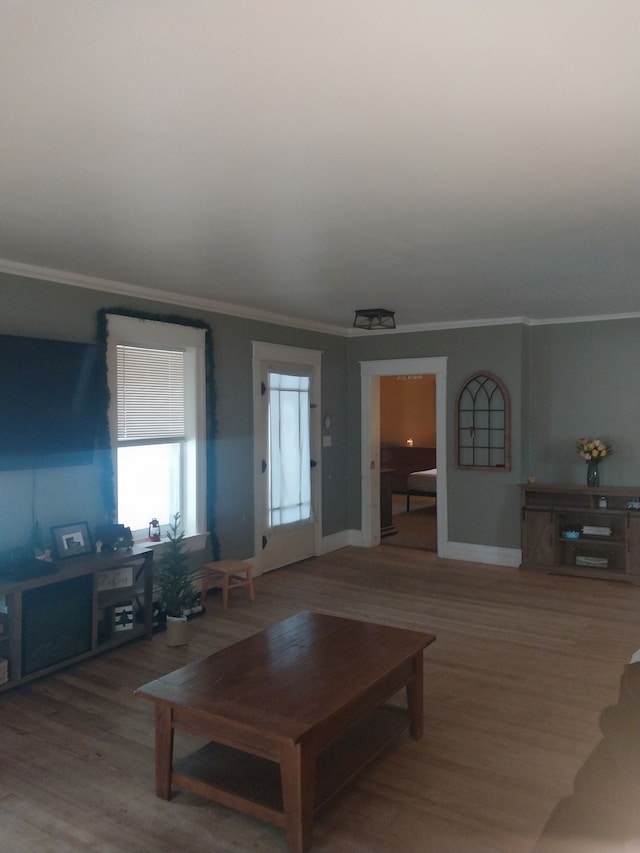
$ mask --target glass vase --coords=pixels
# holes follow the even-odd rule
[[[599,463],[595,460],[588,460],[587,463],[587,486],[592,487],[596,487],[600,485],[599,468]]]

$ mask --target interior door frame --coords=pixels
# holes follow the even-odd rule
[[[436,466],[438,471],[437,484],[437,526],[438,556],[446,556],[448,537],[447,462],[447,357],[424,357],[360,362],[361,370],[361,523],[362,543],[366,548],[380,544],[380,386],[379,377],[386,376],[430,374],[435,375],[436,389]]]
[[[321,553],[322,533],[322,468],[320,410],[322,351],[256,341],[252,341],[253,417],[254,443],[254,558],[256,574],[262,574],[262,537],[264,530],[262,523],[264,506],[262,488],[264,474],[261,469],[261,463],[264,437],[263,431],[267,426],[262,424],[261,413],[262,399],[260,389],[260,384],[263,366],[278,363],[282,368],[289,364],[294,367],[304,365],[312,371],[313,379],[311,392],[310,443],[311,459],[315,460],[314,471],[311,481],[311,494],[312,516],[314,527],[314,555]]]

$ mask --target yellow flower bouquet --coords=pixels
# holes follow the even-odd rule
[[[607,456],[613,454],[612,446],[598,438],[594,439],[588,438],[581,438],[576,441],[576,449],[580,457],[588,462],[593,461],[599,462]]]
[[[612,446],[598,438],[594,439],[588,438],[581,438],[576,441],[576,449],[580,457],[586,461],[587,465],[587,486],[596,487],[600,485],[599,468],[599,464],[602,460],[612,453]]]

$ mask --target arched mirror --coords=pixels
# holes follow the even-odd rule
[[[470,468],[510,470],[510,407],[509,396],[503,383],[496,377],[486,372],[479,372],[467,379],[460,389],[456,403],[457,465]]]

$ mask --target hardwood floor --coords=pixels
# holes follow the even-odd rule
[[[437,506],[434,498],[418,496],[412,496],[411,511],[406,511],[406,495],[393,494],[393,525],[396,532],[381,539],[381,544],[437,552]]]
[[[208,654],[301,610],[313,610],[432,632],[439,638],[425,653],[425,734],[419,743],[404,737],[366,769],[316,817],[313,852],[342,853],[528,853],[557,801],[570,792],[576,771],[600,739],[599,712],[616,701],[622,668],[640,644],[640,588],[621,583],[527,573],[511,569],[440,560],[431,553],[386,545],[373,549],[348,548],[256,578],[256,602],[250,603],[244,589],[233,592],[227,612],[216,595],[208,597],[206,614],[191,621],[192,639],[188,647],[168,648],[162,633],[0,695],[0,849],[12,853],[39,851],[46,853],[177,853],[284,853],[286,846],[281,830],[193,796],[179,792],[170,803],[154,797],[152,706],[133,696],[134,688],[187,662]],[[176,756],[191,750],[194,740],[176,733]]]

